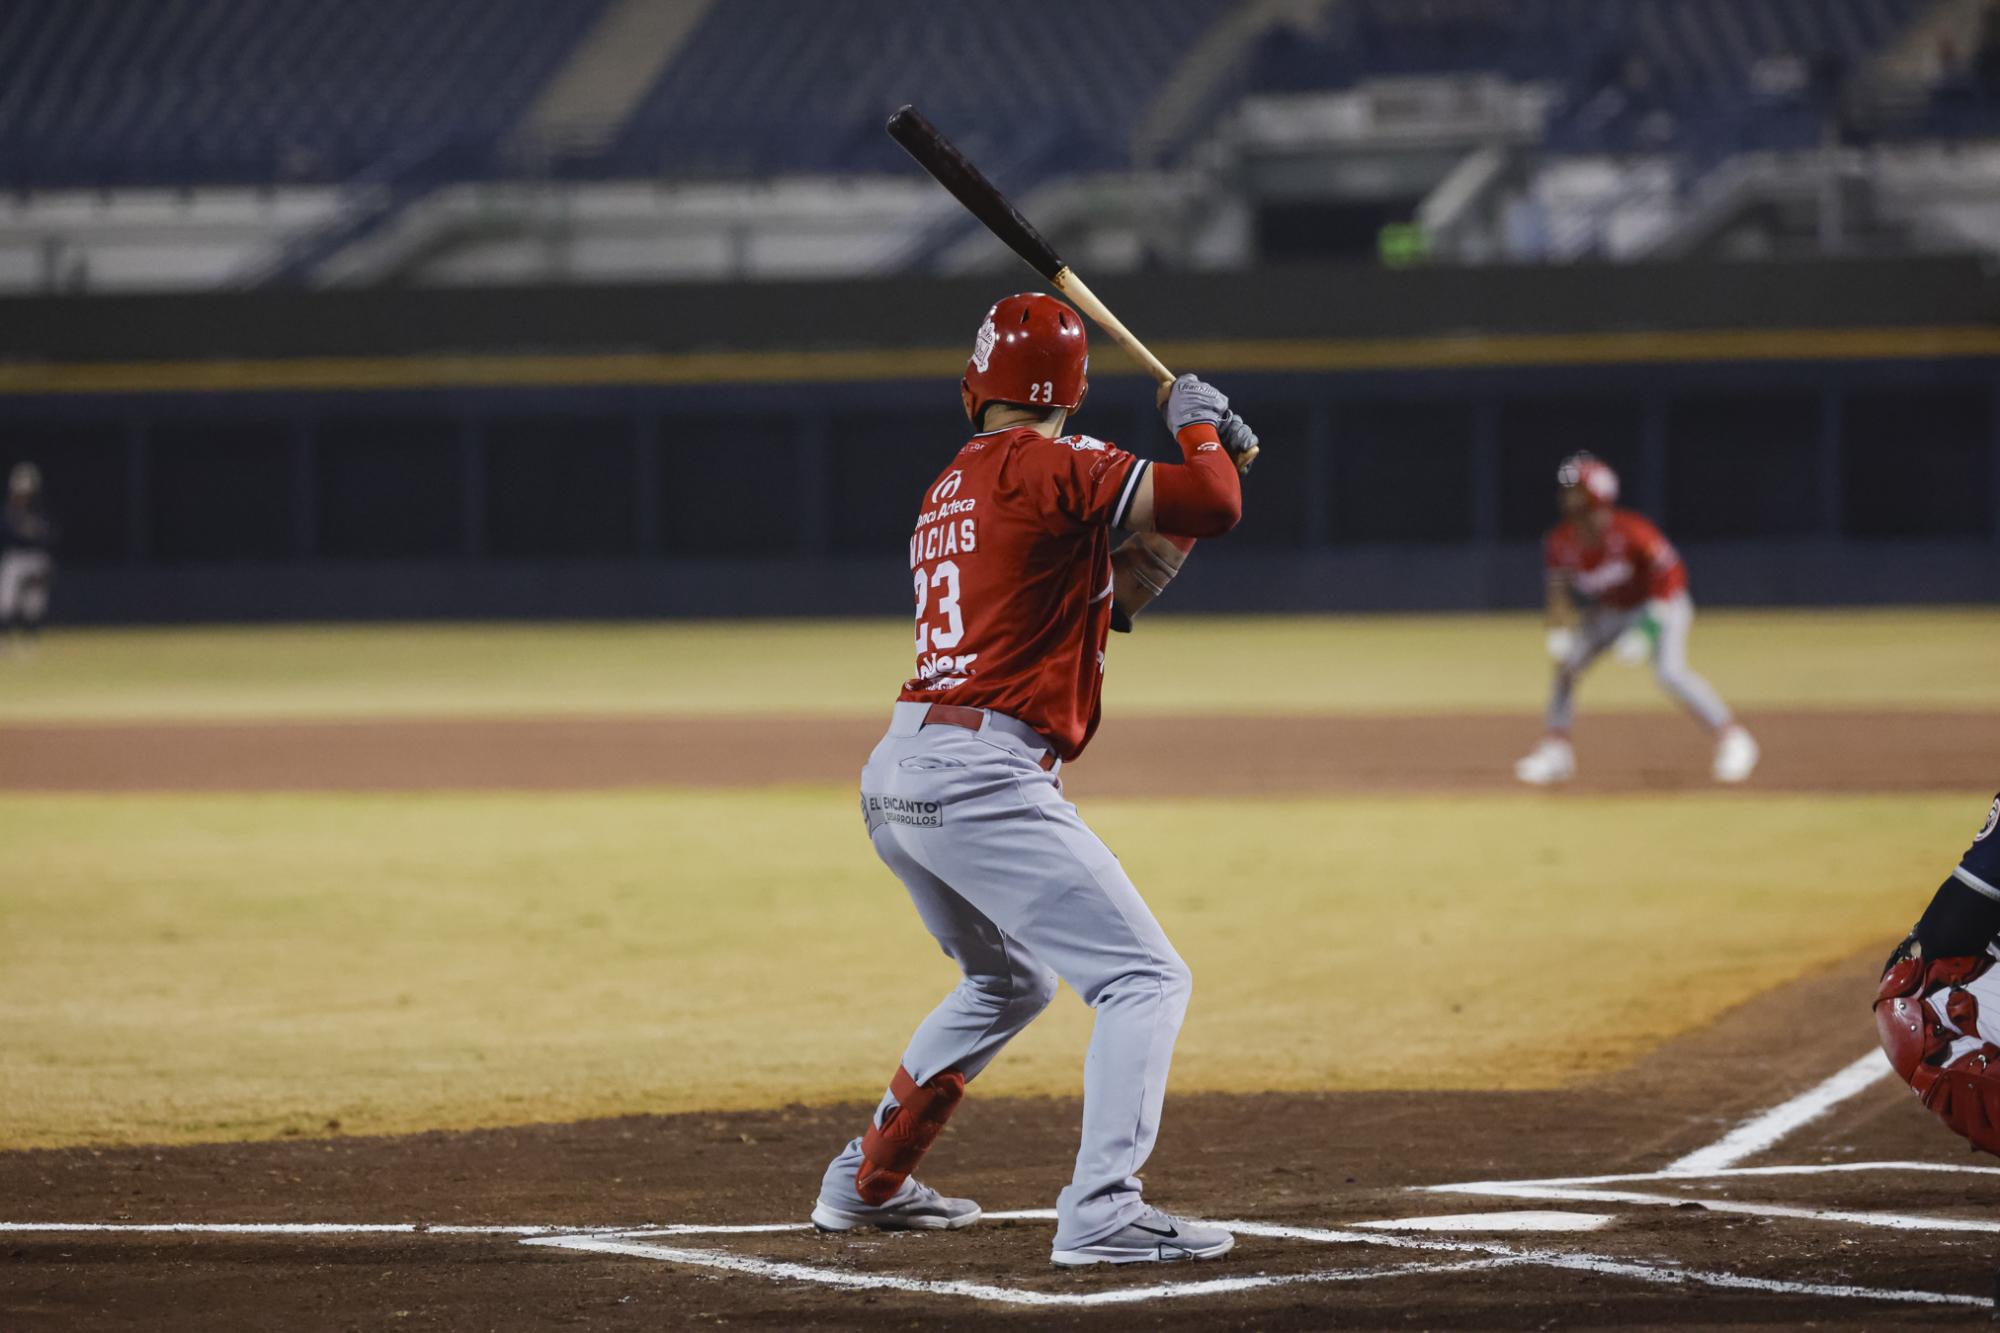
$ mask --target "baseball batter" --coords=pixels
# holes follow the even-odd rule
[[[1716,736],[1712,775],[1719,782],[1740,783],[1752,775],[1760,756],[1759,748],[1709,683],[1687,666],[1686,649],[1693,618],[1686,568],[1673,546],[1655,525],[1636,512],[1617,507],[1618,477],[1608,465],[1586,452],[1566,459],[1558,468],[1560,522],[1545,537],[1548,645],[1556,664],[1544,739],[1514,767],[1518,779],[1537,786],[1567,781],[1576,774],[1576,762],[1570,739],[1578,680],[1593,662],[1630,630],[1642,628],[1650,640],[1655,680]]]
[[[1993,970],[2000,945],[2000,796],[1996,796],[1968,851],[1938,889],[1909,936],[1890,956],[1873,1005],[1881,1041],[1894,1069],[1924,1105],[1976,1148],[2000,1155],[2000,1025],[2000,973]]]
[[[964,978],[918,1026],[865,1132],[837,1154],[825,1172],[811,1220],[822,1229],[957,1229],[979,1219],[979,1206],[921,1185],[913,1174],[974,1078],[1050,1001],[1061,978],[1097,1013],[1085,1066],[1081,1142],[1070,1184],[1060,1192],[1053,1261],[1066,1265],[1209,1258],[1229,1250],[1231,1234],[1159,1213],[1143,1200],[1139,1176],[1157,1136],[1171,1057],[1191,991],[1190,972],[1115,857],[1062,794],[1060,767],[1080,755],[1098,726],[1107,631],[1123,627],[1172,580],[1195,539],[1225,534],[1241,515],[1235,459],[1257,440],[1216,389],[1190,375],[1162,390],[1164,414],[1185,461],[1155,465],[1102,441],[1063,428],[1086,394],[1087,344],[1082,318],[1059,299],[1023,293],[996,303],[980,325],[960,389],[973,434],[923,493],[909,546],[915,613],[915,670],[861,776],[861,810],[876,853],[903,883],[925,925]],[[1114,549],[1115,528],[1134,534]]]
[[[53,526],[40,511],[41,473],[34,463],[22,461],[9,470],[7,501],[0,511],[0,631],[5,633],[5,645],[25,650],[40,627],[47,611],[49,586],[53,573]]]

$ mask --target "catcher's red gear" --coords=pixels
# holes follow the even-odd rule
[[[1607,508],[1616,503],[1619,492],[1619,482],[1616,473],[1604,462],[1588,452],[1579,452],[1564,460],[1559,467],[1557,481],[1562,488],[1581,487],[1596,508]]]
[[[889,1112],[880,1126],[871,1125],[861,1141],[862,1162],[857,1170],[856,1189],[863,1201],[878,1208],[893,1198],[935,1141],[965,1093],[964,1074],[954,1069],[943,1071],[925,1084],[918,1085],[900,1065],[891,1081],[889,1091],[898,1105]]]
[[[1897,1074],[1906,1081],[1923,1104],[1976,1148],[2000,1155],[2000,1067],[2000,1048],[1984,1038],[1978,1028],[1978,999],[1962,987],[1989,971],[1995,961],[1987,956],[1925,959],[1910,941],[1903,947],[1882,979],[1874,1009],[1882,1044]],[[1943,1021],[1929,1002],[1929,997],[1948,990]]]
[[[978,331],[961,386],[967,418],[977,422],[983,407],[994,402],[1077,410],[1087,393],[1088,346],[1082,317],[1064,302],[1041,293],[1020,293],[1001,300],[990,309]]]

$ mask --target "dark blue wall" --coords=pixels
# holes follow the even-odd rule
[[[0,300],[0,464],[35,457],[66,533],[57,614],[89,621],[323,617],[850,613],[907,611],[902,552],[919,493],[963,437],[953,378],[984,305],[1024,279],[1006,275],[955,279],[509,290],[392,289]],[[1658,517],[1689,553],[1697,597],[1708,602],[1969,601],[2000,597],[2000,274],[1970,259],[1400,270],[1327,266],[1107,277],[1099,289],[1177,365],[1211,370],[1266,439],[1239,532],[1206,548],[1174,595],[1180,606],[1266,610],[1526,606],[1539,595],[1534,538],[1551,519],[1553,467],[1570,450],[1593,448],[1623,472],[1629,502]],[[1142,379],[1101,371],[1077,427],[1153,455],[1173,454]]]
[[[963,437],[954,386],[927,380],[835,385],[0,397],[0,463],[36,458],[65,536],[58,614],[71,621],[373,617],[896,613],[907,609],[901,553],[919,493]],[[1514,607],[1540,593],[1534,539],[1551,519],[1554,464],[1568,451],[1590,447],[1621,470],[1629,502],[1658,517],[1689,553],[1697,598],[1706,602],[1993,601],[2000,588],[2000,365],[1959,360],[1566,367],[1218,377],[1266,439],[1238,532],[1207,549],[1175,594],[1185,608],[1266,610]],[[1139,379],[1101,379],[1077,425],[1153,456],[1174,455]]]

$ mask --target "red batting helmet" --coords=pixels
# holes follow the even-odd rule
[[[977,423],[983,407],[994,402],[1076,410],[1087,393],[1088,348],[1082,318],[1064,302],[1041,293],[1021,293],[1000,300],[989,310],[976,336],[975,345],[962,380],[962,394],[968,417]]]
[[[1607,507],[1615,503],[1620,488],[1617,474],[1604,462],[1588,452],[1579,452],[1564,460],[1558,468],[1558,483],[1562,488],[1581,487],[1595,507]]]

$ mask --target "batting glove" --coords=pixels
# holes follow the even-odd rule
[[[1244,455],[1260,448],[1259,438],[1245,420],[1233,411],[1228,411],[1218,429],[1223,447],[1233,461],[1240,461]]]
[[[1183,374],[1173,382],[1163,409],[1163,416],[1170,431],[1177,436],[1187,425],[1210,424],[1220,430],[1229,412],[1228,398],[1214,387],[1192,374]]]

